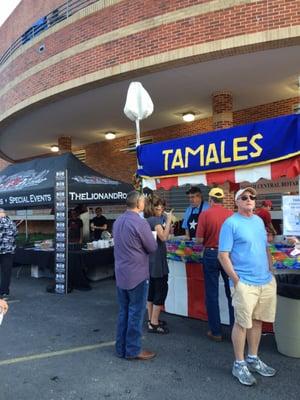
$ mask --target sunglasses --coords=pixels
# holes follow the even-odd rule
[[[253,201],[256,200],[256,196],[252,195],[246,196],[248,195],[244,195],[239,198],[243,201],[245,201],[249,199]]]

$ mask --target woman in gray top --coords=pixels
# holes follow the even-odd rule
[[[155,333],[165,334],[169,332],[165,322],[159,320],[159,316],[167,295],[168,289],[168,271],[166,244],[165,243],[169,236],[171,227],[172,211],[169,213],[164,212],[165,202],[157,196],[149,198],[146,213],[147,219],[152,231],[155,231],[157,235],[157,242],[158,246],[156,252],[151,254],[149,258],[150,276],[148,298],[147,304],[148,314],[148,332]]]

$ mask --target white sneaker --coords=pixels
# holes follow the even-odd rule
[[[271,377],[275,375],[276,374],[276,370],[273,368],[267,365],[258,357],[256,359],[252,359],[248,357],[247,358],[246,360],[248,368],[251,372],[256,372],[263,376],[267,377]]]
[[[249,370],[247,366],[247,364],[245,361],[240,363],[236,363],[234,362],[232,371],[232,375],[238,379],[241,384],[249,386],[256,384],[256,380]]]

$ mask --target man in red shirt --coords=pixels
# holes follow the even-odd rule
[[[267,238],[269,243],[273,241],[274,237],[277,233],[272,223],[270,211],[272,208],[272,201],[270,200],[265,200],[262,202],[262,206],[261,208],[256,210],[256,215],[257,215],[263,220],[267,234]]]
[[[229,286],[229,280],[218,259],[218,245],[220,229],[224,221],[234,213],[223,206],[224,191],[220,188],[212,188],[209,193],[209,202],[210,208],[200,214],[197,227],[196,236],[197,243],[203,243],[204,247],[203,260],[205,288],[206,305],[208,316],[208,322],[210,330],[207,332],[207,336],[212,340],[219,342],[222,341],[222,337],[219,304],[219,276],[221,272],[224,283],[226,296],[228,301],[230,324],[232,326],[234,322],[234,314],[231,302],[231,294]]]

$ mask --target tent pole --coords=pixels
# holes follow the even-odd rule
[[[27,212],[27,207],[25,210],[25,231],[26,243],[28,239],[28,227]]]
[[[136,126],[136,147],[140,145],[140,120],[138,119],[135,120]]]
[[[135,120],[136,126],[136,149],[140,144],[140,120],[138,118]],[[139,169],[140,166],[139,166],[137,154],[136,153],[137,161],[137,168]]]

